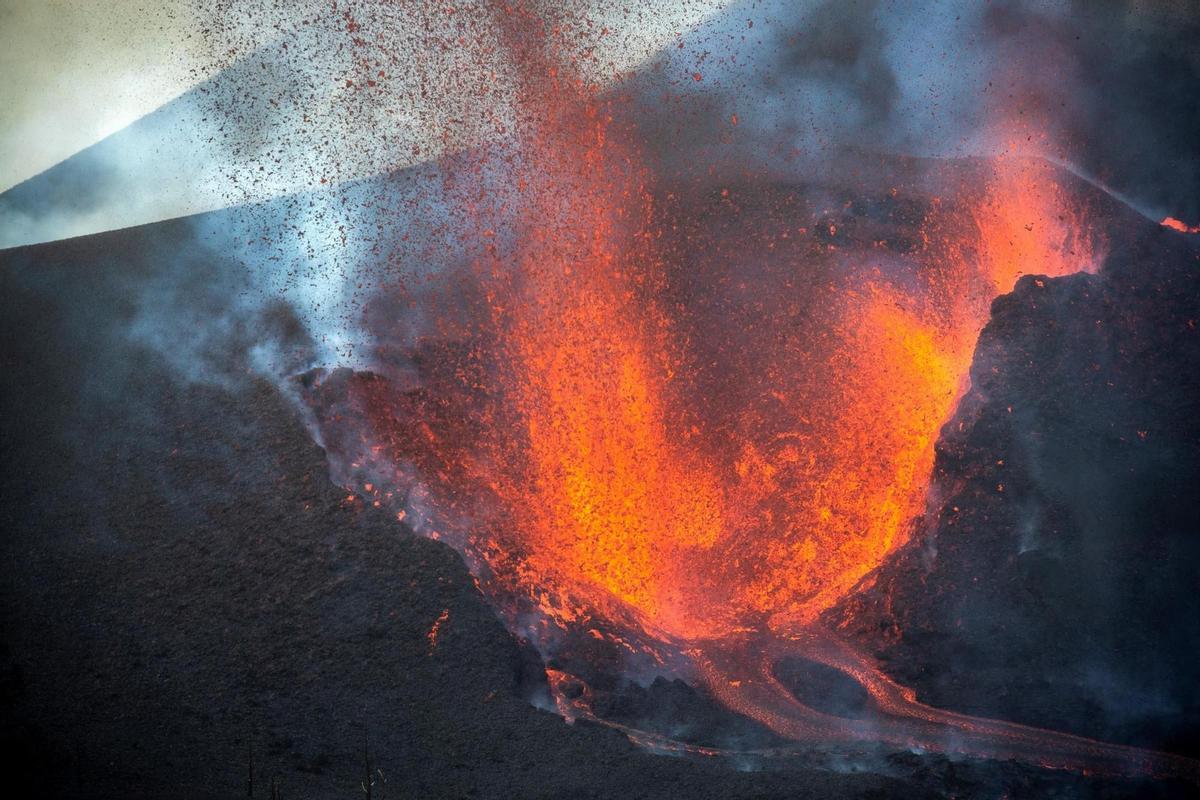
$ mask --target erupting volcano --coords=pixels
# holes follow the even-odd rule
[[[6,559],[0,681],[14,710],[0,714],[45,797],[105,773],[100,795],[160,794],[191,763],[185,794],[219,765],[212,793],[297,787],[329,797],[348,782],[371,797],[393,778],[404,796],[659,796],[1014,796],[1150,789],[1167,795],[1200,787],[1200,508],[1192,497],[1200,472],[1200,153],[1196,148],[1199,17],[1172,4],[838,0],[614,4],[602,0],[421,2],[222,0],[193,8],[207,78],[138,122],[0,195],[5,337]]]
[[[801,188],[709,179],[672,183],[650,169],[623,89],[601,89],[572,67],[576,19],[550,19],[519,4],[494,11],[505,60],[518,75],[510,145],[478,148],[452,165],[456,232],[470,256],[457,271],[420,286],[398,285],[391,308],[451,309],[414,339],[397,346],[388,313],[372,314],[380,361],[413,364],[409,390],[374,375],[306,378],[311,405],[321,410],[349,395],[338,414],[324,415],[323,439],[351,461],[343,479],[355,494],[460,550],[512,629],[568,664],[572,638],[583,634],[610,645],[632,663],[697,679],[721,702],[793,741],[870,741],[1037,762],[1076,769],[1196,774],[1190,761],[930,709],[825,630],[820,620],[908,541],[927,505],[935,442],[966,389],[975,344],[992,302],[1027,274],[1042,282],[1100,268],[1107,247],[1088,184],[1026,151],[1038,136],[1015,122],[995,125],[1005,146],[995,158],[938,163],[853,152],[835,154],[843,185]],[[848,721],[808,708],[771,676],[774,665],[791,654],[828,665],[863,685],[873,708],[864,720]],[[594,717],[584,698],[562,696],[571,675],[556,669],[551,686],[565,715]]]

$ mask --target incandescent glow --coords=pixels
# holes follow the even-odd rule
[[[1200,225],[1190,226],[1178,219],[1168,216],[1163,219],[1160,224],[1171,229],[1184,233],[1195,234],[1200,233]]]
[[[532,215],[518,256],[521,291],[514,297],[508,279],[491,293],[504,321],[496,348],[509,368],[503,392],[523,435],[502,440],[491,460],[512,467],[512,479],[499,481],[504,508],[525,521],[505,559],[517,554],[522,595],[553,598],[541,610],[566,623],[583,607],[614,619],[631,615],[646,632],[679,641],[715,638],[762,625],[783,633],[813,622],[908,538],[911,520],[922,512],[937,434],[964,389],[974,343],[994,295],[1008,291],[1023,272],[1055,276],[1092,268],[1096,248],[1045,163],[1014,157],[997,160],[981,185],[954,202],[954,211],[932,209],[920,223],[927,243],[906,268],[879,269],[867,252],[833,245],[785,267],[800,276],[833,259],[841,264],[826,280],[810,286],[819,294],[819,315],[809,318],[783,303],[732,331],[727,317],[700,326],[687,308],[668,314],[660,296],[674,294],[673,268],[655,248],[661,216],[638,182],[630,153],[611,143],[600,114],[563,119],[560,129],[542,123],[527,161],[540,167],[522,183],[542,187],[524,199]],[[698,356],[701,350],[726,397],[715,396],[691,373]],[[716,282],[741,278],[742,263],[716,265]],[[752,291],[744,301],[765,312],[761,299]]]

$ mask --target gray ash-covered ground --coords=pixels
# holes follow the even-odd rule
[[[824,753],[788,758],[703,758],[654,756],[607,727],[565,721],[529,703],[542,678],[539,659],[507,633],[453,550],[419,538],[330,482],[325,456],[306,431],[297,406],[248,370],[258,330],[233,327],[201,348],[226,366],[223,379],[181,371],[171,349],[201,335],[192,317],[180,315],[173,344],[154,343],[142,326],[147,305],[194,298],[215,319],[225,296],[214,288],[240,268],[196,236],[192,220],[177,221],[0,253],[3,338],[2,617],[3,746],[15,764],[6,779],[48,797],[243,797],[252,752],[258,797],[277,776],[287,797],[351,797],[361,793],[364,742],[392,797],[747,797],[1178,796],[1190,787],[1150,782],[1104,781],[1027,767],[904,753]],[[1176,690],[1192,675],[1196,599],[1182,585],[1195,568],[1194,524],[1179,500],[1198,453],[1185,418],[1196,381],[1195,342],[1181,343],[1196,298],[1194,248],[1157,229],[1145,246],[1157,255],[1100,278],[1072,278],[1035,288],[1029,281],[997,305],[997,318],[984,337],[984,357],[994,360],[1014,339],[1042,354],[1066,345],[1031,322],[1047,314],[1074,336],[1094,329],[1092,302],[1138,337],[1125,356],[1054,372],[1050,381],[1005,383],[1005,371],[975,378],[994,398],[1044,387],[1059,440],[1109,423],[1076,420],[1069,402],[1106,403],[1125,425],[1125,406],[1152,402],[1147,438],[1113,435],[1105,453],[1081,452],[1104,478],[1103,491],[1136,505],[1106,531],[1178,532],[1146,548],[1154,566],[1119,548],[1113,555],[1146,589],[1099,609],[1063,589],[1049,625],[990,643],[937,625],[951,606],[974,597],[961,580],[950,580],[932,608],[915,598],[900,641],[859,637],[885,652],[888,669],[931,703],[1104,735],[1086,719],[1061,717],[1076,701],[1075,688],[1036,682],[1067,653],[1080,662],[1120,643],[1177,650],[1159,664]],[[724,726],[730,716],[690,686],[662,681],[645,688],[613,682],[602,709],[612,719],[669,725],[680,718]],[[305,346],[286,310],[275,307],[256,320],[276,338]],[[1022,574],[1098,576],[1044,553]],[[1000,619],[1026,619],[1047,608],[1012,593]],[[957,567],[944,543],[937,562],[943,570],[979,570],[972,552]],[[956,438],[943,442],[939,478],[945,486]],[[1169,715],[1156,718],[1181,736],[1189,731]],[[987,580],[1013,580],[998,560]],[[976,456],[986,456],[989,433],[980,427]],[[1111,612],[1139,629],[1114,628]],[[1080,457],[1083,438],[1064,455]],[[1003,649],[1018,637],[1026,650]]]

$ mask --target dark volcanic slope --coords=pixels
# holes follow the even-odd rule
[[[39,784],[43,797],[244,797],[249,748],[253,748],[258,797],[277,774],[287,797],[353,797],[360,794],[363,735],[392,797],[789,797],[925,796],[927,791],[886,778],[783,766],[770,773],[739,772],[724,763],[651,756],[608,728],[568,724],[522,700],[517,683],[539,675],[481,598],[456,554],[440,544],[406,536],[398,525],[352,502],[328,480],[324,459],[285,400],[270,386],[249,379],[189,385],[135,329],[152,303],[190,298],[216,320],[220,283],[236,269],[195,239],[189,221],[174,222],[0,253],[3,391],[0,609],[2,613],[3,746],[20,767],[6,781]],[[246,356],[235,331],[222,340],[232,369]],[[169,274],[182,291],[145,294],[138,287],[160,284]],[[434,647],[428,633],[445,611]]]
[[[879,653],[888,671],[930,704],[988,716],[997,716],[1100,738],[1200,755],[1200,380],[1200,241],[1147,222],[1121,217],[1109,231],[1110,253],[1099,274],[1050,279],[1022,278],[1013,293],[995,300],[991,321],[981,335],[971,375],[973,387],[939,441],[935,475],[935,502],[914,543],[881,569],[874,587],[849,602],[836,617],[861,644]]]

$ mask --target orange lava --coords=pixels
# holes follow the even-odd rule
[[[1200,233],[1200,225],[1193,226],[1189,226],[1182,221],[1171,216],[1167,216],[1161,221],[1161,225],[1183,233],[1196,234]]]
[[[957,398],[963,365],[944,335],[899,290],[883,285],[867,285],[863,291],[848,296],[837,323],[838,345],[817,367],[830,382],[803,406],[789,409],[797,428],[784,435],[788,444],[764,459],[752,442],[744,447],[755,459],[740,481],[746,491],[779,498],[779,520],[761,519],[761,561],[738,597],[752,609],[770,616],[772,627],[803,625],[834,603],[908,536],[908,522],[922,510],[925,482],[932,466],[934,438]]]
[[[985,275],[989,277],[995,294],[1007,293],[1021,276],[1029,274],[1053,277],[1093,270],[1099,259],[1098,243],[1089,229],[1083,210],[1076,207],[1054,178],[1051,167],[1045,162],[1006,155],[999,157],[985,200],[977,206],[974,213],[979,232],[979,256]]]
[[[818,348],[786,335],[768,376],[742,375],[736,362],[724,365],[732,379],[759,382],[761,391],[779,401],[767,412],[756,402],[740,413],[736,438],[718,437],[708,430],[703,398],[692,394],[683,375],[688,358],[651,290],[660,284],[648,221],[648,197],[604,175],[605,139],[602,130],[583,138],[574,130],[551,133],[538,158],[541,179],[552,162],[564,171],[529,202],[539,221],[519,255],[524,294],[504,301],[507,323],[499,347],[512,366],[508,394],[525,436],[508,442],[496,458],[521,467],[502,491],[506,507],[522,520],[517,546],[525,593],[557,597],[542,609],[565,622],[582,608],[618,618],[630,613],[647,633],[677,640],[710,639],[764,624],[778,631],[799,629],[837,601],[908,537],[912,519],[923,511],[936,437],[965,388],[973,347],[993,295],[1009,290],[1023,272],[1057,276],[1093,268],[1096,253],[1044,162],[1000,159],[970,213],[926,220],[932,234],[953,236],[928,247],[924,282],[911,285],[863,269],[852,272],[829,296]],[[763,319],[758,324],[786,328],[787,319]]]

